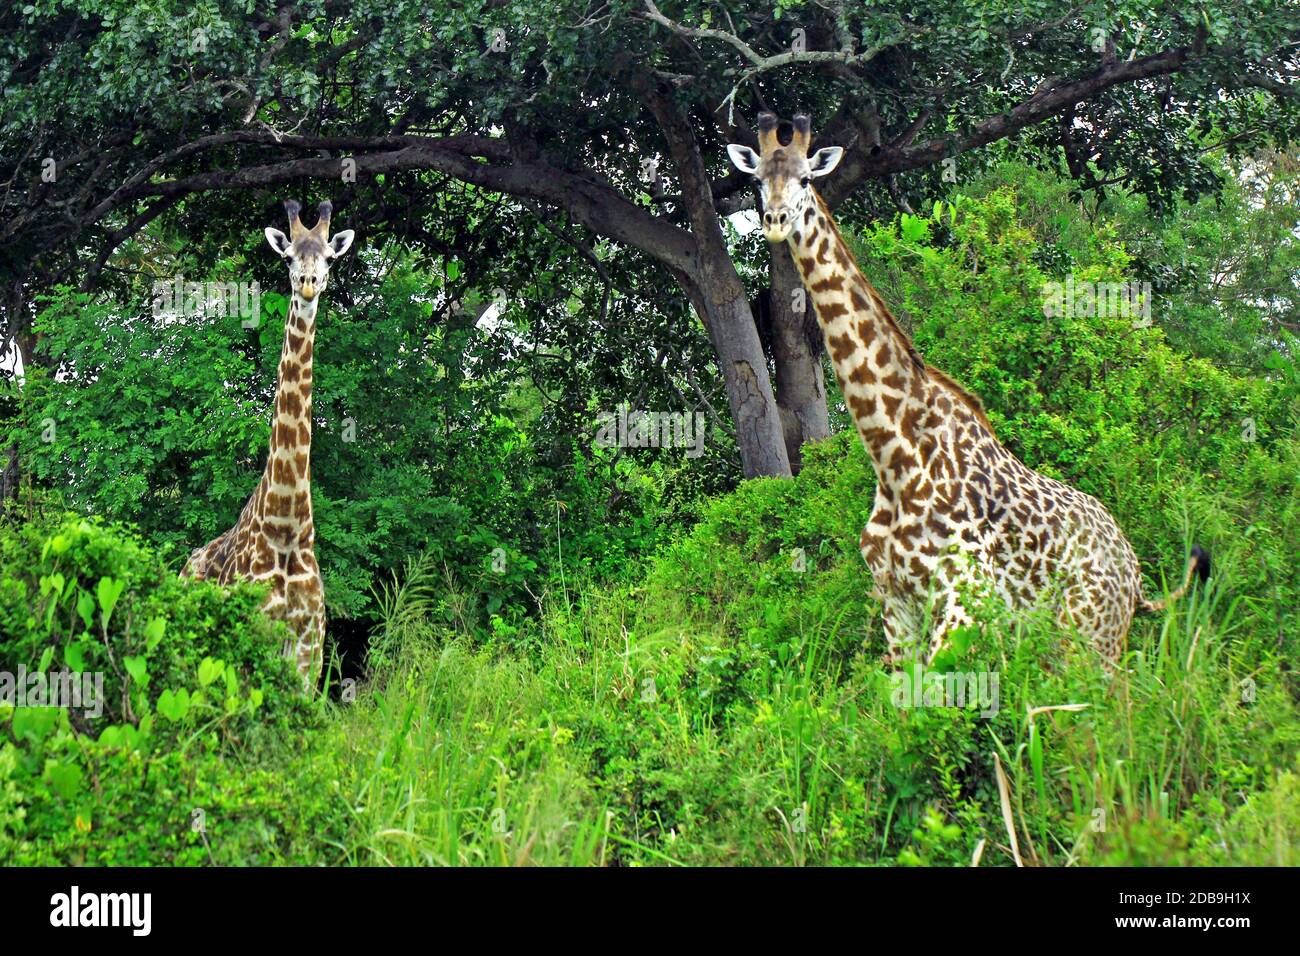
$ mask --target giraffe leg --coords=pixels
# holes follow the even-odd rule
[[[896,666],[915,654],[919,635],[924,633],[924,607],[909,599],[895,594],[887,594],[882,604],[882,622],[888,649],[883,661],[886,666]]]
[[[931,619],[934,623],[931,630],[926,663],[931,663],[953,631],[976,624],[963,602],[963,596],[978,594],[983,572],[987,572],[986,566],[975,554],[958,551],[945,555],[936,568],[932,582]]]
[[[310,696],[315,693],[323,666],[324,624],[323,614],[315,613],[307,620],[298,635],[294,653],[294,658],[297,670],[304,685],[304,693]]]
[[[939,619],[932,631],[926,661],[927,665],[931,663],[944,645],[949,634],[960,628],[970,626],[975,623],[963,605],[957,591],[950,590],[938,597],[935,602],[935,610],[938,614]]]
[[[309,674],[309,691],[314,693],[319,684],[320,677],[323,669],[323,655],[325,643],[325,622],[323,613],[318,616],[315,629],[316,636],[311,655],[311,666]]]
[[[903,659],[905,650],[908,642],[900,627],[898,603],[886,593],[880,593],[877,599],[881,601],[882,611],[882,625],[887,644],[887,650],[882,662],[887,666],[895,666]]]

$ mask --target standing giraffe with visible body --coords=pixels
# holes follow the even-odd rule
[[[1206,579],[1210,560],[1200,548],[1194,548],[1181,587],[1162,602],[1143,598],[1138,562],[1127,539],[1105,507],[1093,497],[1029,469],[999,443],[979,401],[947,375],[927,365],[865,277],[811,181],[832,172],[844,154],[841,147],[822,148],[809,158],[810,122],[805,115],[785,124],[766,112],[758,117],[759,153],[739,144],[727,147],[734,165],[758,179],[763,206],[763,231],[770,242],[787,241],[810,296],[846,402],[872,462],[877,479],[874,507],[859,544],[873,577],[892,659],[929,633],[927,660],[933,658],[951,630],[973,623],[961,596],[988,587],[1011,608],[1030,607],[1049,594],[1057,595],[1059,619],[1090,639],[1108,666],[1119,661],[1135,609],[1158,611],[1187,592],[1194,572]]]
[[[269,617],[285,621],[293,635],[293,646],[284,650],[293,661],[308,693],[314,692],[322,666],[325,628],[325,607],[322,581],[315,555],[310,479],[312,361],[317,309],[331,262],[349,249],[355,234],[350,230],[328,237],[331,203],[321,203],[317,225],[308,231],[299,220],[299,203],[285,202],[290,224],[290,236],[268,226],[264,232],[271,247],[289,263],[292,292],[278,374],[268,458],[261,480],[233,528],[192,553],[182,574],[227,585],[236,579],[267,582],[272,586],[263,609]]]

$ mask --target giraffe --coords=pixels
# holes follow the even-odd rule
[[[192,553],[181,575],[227,584],[237,579],[268,582],[271,588],[263,608],[268,617],[285,621],[294,637],[283,653],[293,660],[307,694],[315,691],[322,665],[325,629],[325,603],[321,576],[314,552],[315,539],[310,484],[312,361],[317,309],[331,262],[350,248],[355,234],[350,229],[329,237],[331,202],[321,203],[317,225],[308,231],[299,220],[300,204],[287,200],[290,235],[268,226],[264,231],[271,248],[288,262],[292,291],[278,373],[268,458],[261,480],[232,528]]]
[[[1142,596],[1139,565],[1130,543],[1108,510],[1092,496],[1028,468],[999,442],[979,400],[943,372],[928,365],[864,275],[812,181],[833,171],[843,156],[842,147],[821,148],[809,157],[810,119],[802,114],[785,123],[769,112],[757,117],[759,151],[732,143],[727,150],[736,168],[757,178],[763,207],[762,228],[769,242],[787,241],[812,303],[846,403],[868,453],[877,479],[873,508],[859,542],[880,602],[890,662],[921,650],[926,637],[929,663],[954,629],[974,624],[964,594],[991,593],[1012,609],[1054,599],[1058,620],[1090,640],[1108,671],[1120,660],[1135,609],[1158,612],[1189,590],[1194,572],[1204,581],[1209,575],[1209,555],[1194,546],[1181,586],[1161,602]]]

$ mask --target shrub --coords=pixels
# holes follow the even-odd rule
[[[0,749],[0,850],[14,862],[126,864],[207,861],[224,854],[212,837],[218,824],[230,833],[239,858],[272,855],[293,839],[302,820],[274,810],[283,797],[274,771],[259,761],[287,753],[318,720],[315,709],[301,698],[292,665],[281,656],[287,631],[261,614],[262,590],[246,585],[229,588],[178,579],[138,537],[121,527],[71,515],[0,531],[0,671],[98,680],[99,693],[75,706],[0,706],[0,722],[10,738]],[[268,811],[244,825],[227,813],[246,814],[259,803]]]

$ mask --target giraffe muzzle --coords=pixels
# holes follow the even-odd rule
[[[767,239],[772,242],[781,242],[786,240],[791,230],[793,222],[793,214],[786,208],[765,210],[763,217],[763,230]]]
[[[317,291],[315,286],[310,284],[304,284],[300,291],[300,295],[305,301],[310,301],[315,298]]]

